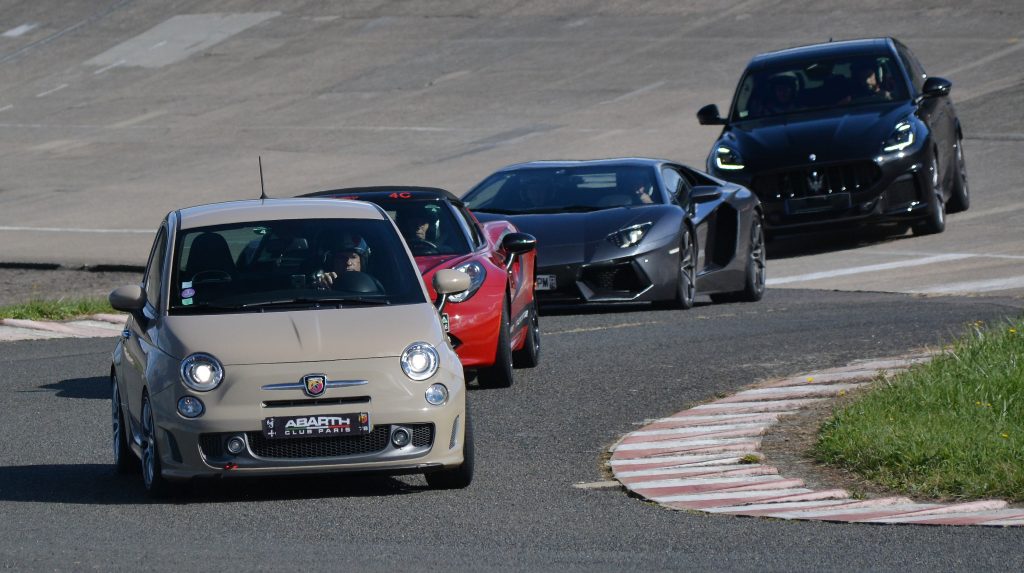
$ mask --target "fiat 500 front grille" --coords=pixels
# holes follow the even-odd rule
[[[279,439],[273,440],[265,438],[261,432],[250,432],[246,434],[251,451],[260,458],[297,459],[331,458],[378,453],[390,446],[391,425],[376,426],[370,434],[358,436],[322,437]],[[404,426],[412,430],[412,445],[416,447],[430,446],[433,441],[434,429],[432,424],[413,424]]]

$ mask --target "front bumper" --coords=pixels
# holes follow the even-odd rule
[[[465,416],[465,395],[462,368],[441,368],[431,379],[421,382],[409,381],[400,370],[396,357],[298,364],[304,372],[296,372],[296,364],[237,365],[225,367],[229,377],[213,392],[192,394],[176,383],[154,396],[154,412],[158,429],[157,438],[164,476],[171,479],[371,471],[402,473],[451,467],[462,463]],[[372,431],[365,435],[268,439],[262,433],[263,418],[290,416],[316,416],[368,412]],[[366,380],[368,384],[341,388],[329,388],[321,398],[308,398],[300,389],[272,390],[264,387],[296,380],[311,372],[323,372],[329,380]],[[184,394],[197,395],[206,405],[206,414],[196,419],[185,419],[176,412],[177,400]],[[449,399],[443,406],[431,406],[425,401],[423,392],[431,383],[444,383],[449,391]],[[389,439],[396,425],[408,429],[413,436],[409,444],[399,449]],[[239,454],[231,454],[225,446],[228,438],[239,436],[246,446]]]
[[[566,304],[640,302],[660,300],[674,296],[678,270],[678,248],[673,247],[674,243],[670,242],[649,251],[629,256],[596,261],[545,266],[537,268],[536,277],[554,277],[555,289],[535,291],[536,299],[543,304]]]
[[[927,216],[932,194],[929,156],[924,145],[912,153],[864,160],[788,166],[784,168],[752,174],[721,173],[715,174],[747,186],[758,196],[764,209],[766,230],[781,233],[849,225],[916,221]]]

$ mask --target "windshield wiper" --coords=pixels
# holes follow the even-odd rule
[[[370,305],[389,305],[390,301],[386,299],[353,296],[349,297],[299,297],[248,303],[238,306],[243,309],[264,308],[281,306],[302,305],[306,305],[310,304],[321,305],[363,304]]]

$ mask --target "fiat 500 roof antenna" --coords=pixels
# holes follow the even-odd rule
[[[261,195],[260,200],[264,200],[268,198],[265,192],[264,183],[263,173],[262,168],[262,160],[261,156],[258,156],[261,188]]]

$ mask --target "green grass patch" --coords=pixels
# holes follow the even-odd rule
[[[0,318],[26,319],[33,320],[64,320],[99,313],[111,313],[115,312],[105,298],[84,298],[80,299],[34,300],[22,304],[0,307]]]
[[[821,429],[814,453],[819,461],[852,470],[863,477],[903,493],[931,498],[964,499],[995,497],[1017,502],[1024,501],[1024,319],[1020,319],[987,329],[977,322],[971,332],[929,363],[916,366],[901,374],[876,381],[870,392],[840,410]]]

